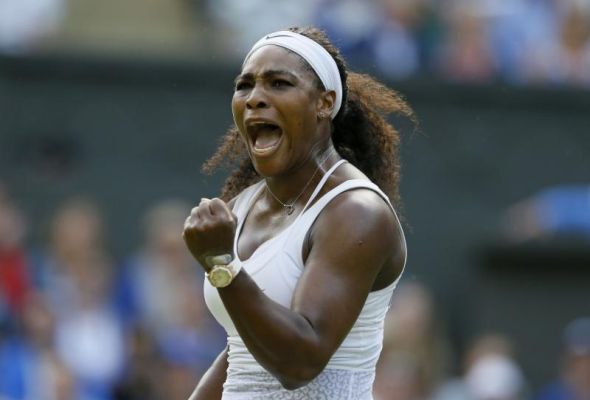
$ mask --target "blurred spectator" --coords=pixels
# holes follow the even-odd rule
[[[295,26],[306,26],[311,23],[315,10],[315,6],[318,0],[301,0],[297,1],[285,0],[244,0],[240,1],[230,0],[209,0],[208,5],[210,16],[221,28],[218,33],[223,33],[226,38],[227,51],[231,54],[242,57],[249,49],[252,44],[269,32]]]
[[[437,33],[438,21],[433,12],[433,0],[378,0],[381,9],[380,16],[374,35],[371,39],[373,50],[373,57],[379,71],[385,76],[395,78],[405,78],[417,73],[430,64],[432,55],[432,35]]]
[[[488,83],[502,80],[518,84],[563,84],[578,87],[590,87],[590,3],[586,0],[304,0],[297,2],[285,0],[177,0],[168,2],[135,0],[122,3],[112,0],[98,2],[90,0],[0,0],[0,52],[20,53],[34,51],[49,37],[53,38],[51,46],[74,49],[108,51],[129,54],[150,54],[160,57],[213,59],[243,55],[254,41],[267,32],[294,26],[317,25],[325,30],[350,62],[361,68],[374,68],[387,78],[399,79],[427,73],[458,82]]]
[[[111,388],[120,378],[122,374],[125,360],[124,333],[120,322],[111,303],[108,279],[103,270],[109,266],[96,259],[96,263],[80,266],[86,270],[77,282],[79,288],[82,295],[75,306],[70,308],[67,314],[62,313],[57,328],[57,350],[60,356],[73,372],[80,383],[89,399],[110,399]]]
[[[0,52],[13,53],[18,53],[29,52],[37,47],[46,37],[51,36],[56,33],[65,14],[64,4],[64,0],[0,0]]]
[[[6,189],[0,184],[0,328],[9,328],[15,321],[16,316],[22,311],[25,299],[30,289],[29,270],[27,255],[23,246],[23,242],[26,231],[26,223],[23,215],[10,199]]]
[[[77,394],[73,376],[55,352],[54,343],[54,318],[41,296],[32,293],[27,299],[23,308],[22,316],[23,328],[21,335],[13,335],[0,345],[0,398],[6,398],[12,400],[45,399],[50,400],[75,400],[83,398]]]
[[[393,297],[391,307],[385,320],[384,343],[380,359],[377,366],[374,395],[376,400],[416,400],[429,398],[434,388],[445,378],[449,361],[449,348],[444,334],[436,317],[432,295],[425,287],[418,283],[414,282],[404,284],[397,289]]]
[[[49,300],[48,304],[56,319],[56,350],[58,355],[72,372],[80,391],[80,398],[91,400],[109,400],[111,388],[121,375],[125,359],[123,329],[113,304],[112,281],[112,269],[111,262],[102,240],[102,220],[97,207],[88,199],[74,198],[64,202],[53,217],[50,230],[49,247],[40,261],[37,274],[40,289],[45,297]]]
[[[314,18],[314,23],[323,29],[327,33],[330,38],[334,39],[345,58],[350,62],[366,60],[371,60],[371,38],[378,26],[378,22],[380,18],[380,10],[377,0],[366,1],[360,0],[321,0],[318,3]]]
[[[382,0],[365,1],[355,0],[338,1],[326,0],[319,3],[315,20],[336,42],[344,55],[349,61],[357,64],[374,63],[376,67],[384,76],[394,78],[404,78],[416,73],[429,61],[431,47],[431,33],[436,27],[433,10],[430,0],[404,0],[400,1]]]
[[[529,82],[547,82],[555,84],[564,84],[590,86],[590,3],[585,0],[563,0],[556,2],[551,14],[555,21],[550,35],[545,35],[541,38],[536,38],[534,46],[527,49],[527,57],[523,58],[523,71]]]
[[[584,185],[562,185],[545,189],[511,207],[506,214],[504,223],[507,234],[513,240],[520,241],[556,235],[574,235],[590,237],[590,186]]]
[[[496,62],[487,35],[487,27],[482,0],[474,2],[461,0],[454,0],[450,5],[449,9],[444,13],[448,29],[440,45],[438,67],[445,78],[454,81],[472,82],[481,83],[488,82],[494,78],[497,70]]]
[[[184,399],[189,397],[194,390],[196,383],[200,380],[200,376],[195,375],[193,366],[190,364],[181,364],[173,362],[168,362],[163,364],[160,375],[162,380],[167,383],[161,389],[161,399]]]
[[[527,398],[527,391],[525,379],[521,370],[514,360],[511,346],[507,339],[500,335],[491,334],[478,337],[467,350],[464,362],[465,371],[462,377],[450,380],[441,386],[433,397],[434,400],[522,400]]]
[[[563,339],[563,351],[561,367],[561,375],[558,380],[543,388],[535,399],[538,400],[585,400],[590,399],[590,317],[583,317],[570,322],[564,330]]]
[[[496,70],[497,78],[502,78],[510,82],[519,84],[537,81],[530,67],[539,53],[546,51],[547,44],[556,36],[558,20],[555,8],[555,0],[485,0],[486,10],[481,10],[480,14],[485,18],[487,25],[486,31],[490,48],[493,54]]]
[[[285,0],[177,0],[168,2],[135,0],[122,3],[112,0],[98,2],[90,0],[0,0],[0,52],[18,53],[34,51],[50,37],[55,48],[91,49],[129,54],[152,54],[160,57],[213,59],[243,55],[254,41],[267,32],[294,26],[317,25],[325,30],[350,62],[360,67],[376,68],[384,77],[398,79],[427,73],[458,82],[488,83],[502,80],[519,84],[563,84],[578,87],[590,87],[590,3],[586,0],[304,0],[296,2]]]
[[[402,78],[425,72],[432,72],[452,81],[486,83],[503,79],[515,83],[553,83],[588,86],[590,79],[590,3],[585,0],[427,0],[401,1],[379,0],[364,2],[355,0],[337,1],[325,0],[320,3],[315,20],[340,46],[351,62],[376,66],[385,77]]]
[[[113,395],[115,400],[152,400],[163,399],[160,392],[163,380],[160,372],[163,364],[157,353],[153,338],[148,334],[146,330],[139,327],[133,327],[128,331],[127,338],[126,347],[128,354],[128,361],[124,376],[113,388]]]
[[[175,381],[174,390],[188,390],[185,396],[189,395],[199,375],[203,373],[219,353],[225,344],[225,336],[206,311],[202,294],[203,277],[186,247],[182,238],[181,229],[191,209],[185,202],[177,200],[168,200],[154,205],[145,215],[145,243],[123,267],[119,281],[119,306],[123,311],[126,320],[141,328],[154,339],[159,354],[169,368],[165,375]]]

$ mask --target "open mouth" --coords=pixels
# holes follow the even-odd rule
[[[252,142],[252,148],[253,152],[260,156],[271,154],[277,148],[281,141],[282,135],[282,130],[278,125],[268,122],[257,122],[255,123],[248,124],[247,128],[247,132]]]

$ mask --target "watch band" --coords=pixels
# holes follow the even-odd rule
[[[237,259],[234,258],[229,264],[227,264],[229,267],[230,265],[233,271],[233,277],[237,276],[237,274],[241,271],[242,267],[242,262]]]
[[[216,265],[226,265],[232,262],[233,258],[234,258],[231,254],[227,253],[223,254],[205,257],[205,261],[208,266],[212,268]]]

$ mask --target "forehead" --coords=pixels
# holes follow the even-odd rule
[[[298,77],[308,79],[313,78],[315,74],[313,73],[311,68],[304,59],[297,54],[282,47],[274,45],[268,45],[260,48],[253,53],[243,66],[242,71],[242,75],[249,74],[259,74],[269,70],[277,71],[287,71]]]

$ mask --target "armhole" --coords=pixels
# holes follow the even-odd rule
[[[380,290],[387,288],[399,281],[405,269],[408,255],[407,244],[404,231],[397,213],[390,200],[387,196],[377,185],[370,181],[362,179],[353,179],[342,183],[324,195],[306,211],[311,212],[311,220],[302,239],[300,251],[298,253],[299,260],[302,266],[305,265],[303,256],[304,248],[309,241],[309,239],[313,225],[324,209],[329,203],[339,195],[345,192],[358,189],[366,189],[374,192],[382,198],[389,207],[393,214],[397,223],[397,228],[401,237],[404,255],[402,266],[399,274],[393,282]]]

